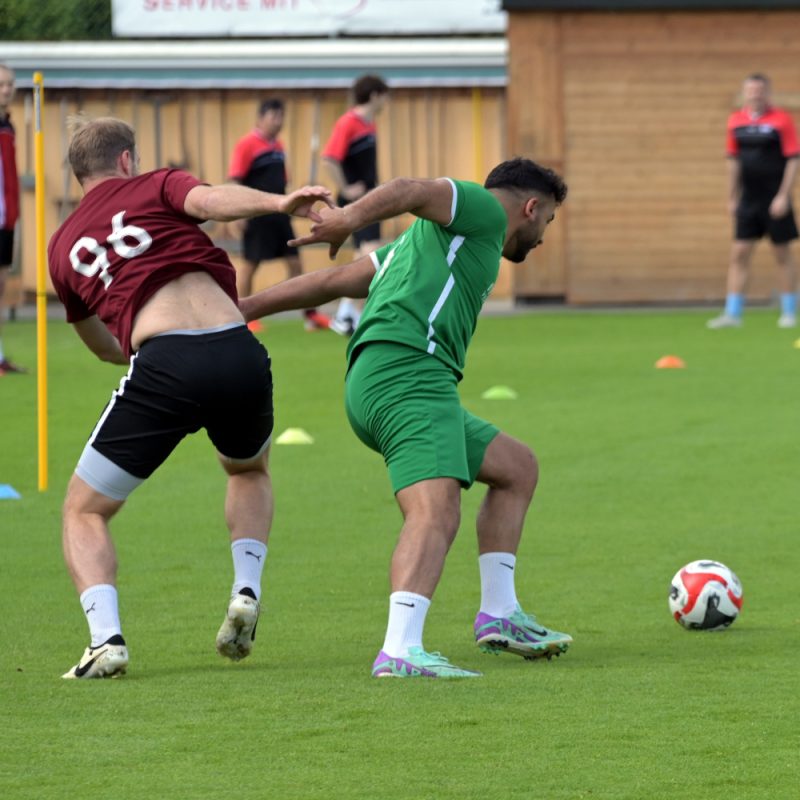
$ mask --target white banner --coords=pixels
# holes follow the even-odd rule
[[[121,37],[252,37],[362,35],[400,35],[435,34],[439,35],[477,33],[498,34],[506,30],[506,13],[501,10],[501,0],[112,0],[112,27],[114,35]]]

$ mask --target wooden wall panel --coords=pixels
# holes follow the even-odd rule
[[[512,14],[508,33],[510,53],[508,99],[508,133],[510,155],[528,157],[563,174],[565,153],[562,37],[563,29],[559,14],[551,12],[532,15]],[[524,263],[514,268],[512,281],[514,296],[563,298],[567,291],[567,208],[557,211],[557,220],[548,231],[543,244],[528,256]]]
[[[558,223],[565,227],[564,269],[567,301],[575,303],[710,301],[722,298],[732,229],[726,199],[725,127],[728,114],[739,105],[740,84],[747,73],[759,70],[772,76],[775,102],[793,112],[800,127],[800,39],[800,12],[576,13],[558,14],[562,86],[564,171],[571,192]],[[515,42],[543,51],[543,34],[553,34],[553,14],[512,14],[511,75],[514,81]],[[777,290],[769,245],[762,243],[756,251],[750,297],[766,299]],[[525,123],[540,127],[548,123],[533,119]],[[795,208],[800,207],[800,191],[795,194]],[[509,105],[515,88],[509,86]]]
[[[49,235],[80,198],[80,190],[65,163],[67,142],[63,119],[81,109],[94,116],[115,115],[131,122],[136,129],[142,169],[179,164],[211,184],[226,181],[230,152],[236,140],[252,128],[259,102],[272,94],[243,91],[132,92],[46,90],[44,114],[47,229]],[[443,175],[482,182],[487,172],[505,156],[505,90],[488,88],[478,90],[444,89],[396,90],[378,120],[379,175],[383,181],[397,176],[438,177]],[[297,186],[314,179],[324,184],[329,179],[319,156],[336,119],[348,106],[347,92],[334,90],[280,92],[288,110],[282,138],[287,149],[288,167],[292,183]],[[32,188],[23,191],[22,224],[22,286],[28,293],[35,290],[34,192]],[[20,92],[11,111],[17,127],[18,162],[22,172],[31,156],[32,138],[24,123],[23,96]],[[232,259],[237,264],[239,244],[223,224],[208,223],[207,232],[231,253]],[[258,289],[285,278],[285,265],[279,261],[261,266],[254,285]],[[316,269],[329,265],[326,245],[303,251],[305,269]],[[511,290],[510,265],[504,264],[494,295],[509,297]],[[385,236],[395,238],[411,220],[407,218],[384,223]],[[295,232],[304,233],[309,224],[295,219]],[[347,261],[351,253],[343,247],[340,260]]]

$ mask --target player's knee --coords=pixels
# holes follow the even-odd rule
[[[409,509],[406,514],[406,523],[418,529],[424,530],[430,535],[441,536],[449,542],[453,541],[460,526],[461,516],[460,504],[456,502],[433,504],[421,504]]]
[[[538,482],[539,472],[538,460],[533,452],[529,447],[520,444],[514,457],[512,478],[515,489],[521,494],[526,496],[532,498]]]
[[[74,474],[68,486],[62,509],[62,515],[65,522],[76,521],[88,515],[96,515],[108,521],[119,509],[125,501],[112,499],[91,488],[88,484]]]

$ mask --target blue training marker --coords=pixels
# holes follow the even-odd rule
[[[7,499],[21,499],[21,495],[9,484],[0,484],[0,500]]]

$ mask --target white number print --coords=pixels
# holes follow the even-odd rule
[[[93,237],[82,237],[73,246],[69,255],[71,264],[74,270],[88,277],[93,277],[98,274],[107,290],[113,279],[108,271],[110,264],[106,248],[102,246]],[[131,259],[145,252],[152,245],[152,238],[144,229],[134,225],[124,225],[124,210],[112,216],[112,232],[105,240],[121,258]],[[95,257],[89,262],[81,260],[82,250]],[[136,244],[131,246],[126,240],[133,240]]]
[[[83,237],[75,243],[70,252],[70,261],[74,270],[88,277],[93,277],[99,272],[106,290],[110,284],[113,277],[107,272],[110,265],[106,251],[93,237]],[[85,250],[90,254],[94,254],[95,258],[89,263],[80,260],[81,250]]]

